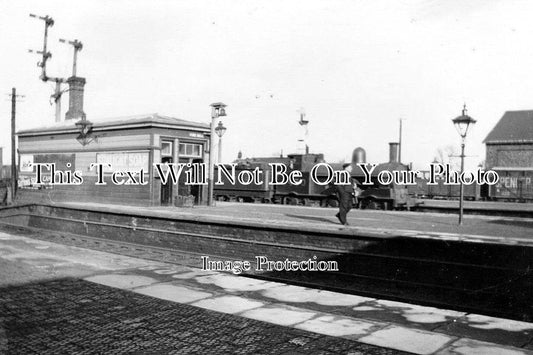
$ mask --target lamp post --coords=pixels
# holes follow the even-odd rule
[[[78,142],[83,146],[87,145],[95,139],[95,137],[93,137],[91,133],[93,125],[92,123],[84,118],[83,118],[74,124],[77,126],[80,133],[78,137],[77,138]]]
[[[475,124],[476,120],[467,115],[466,103],[463,107],[461,116],[456,117],[452,121],[457,130],[461,137],[461,152],[460,159],[461,157],[460,180],[460,188],[459,211],[459,220],[458,224],[462,226],[463,220],[463,210],[464,188],[462,179],[462,175],[464,171],[465,145],[466,136],[468,132],[469,126]]]
[[[219,138],[218,149],[218,159],[217,161],[220,165],[222,158],[222,137],[226,131],[227,129],[222,123],[220,120],[216,128],[215,127],[215,131]]]
[[[210,126],[211,134],[210,133],[209,156],[209,163],[208,194],[208,206],[213,206],[214,181],[214,164],[213,153],[215,130],[215,126],[217,118],[221,117],[226,116],[225,109],[226,105],[220,102],[209,105],[212,107],[211,114],[211,118],[212,118]]]

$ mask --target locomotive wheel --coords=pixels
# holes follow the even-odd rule
[[[297,198],[293,198],[289,197],[288,199],[287,197],[287,204],[290,205],[298,205],[298,200]]]
[[[371,200],[367,202],[366,208],[372,210],[376,210],[380,209],[380,205],[377,201],[373,200]]]

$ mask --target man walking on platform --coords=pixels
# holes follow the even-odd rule
[[[352,177],[350,180],[350,184],[344,185],[336,185],[336,189],[339,202],[339,211],[336,215],[342,225],[349,225],[346,218],[348,213],[352,207],[353,199],[354,185],[353,187],[354,181]],[[351,164],[346,164],[342,167],[351,174],[352,170]]]

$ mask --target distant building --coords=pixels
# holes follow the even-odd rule
[[[528,110],[524,111],[507,111],[485,139],[486,149],[486,158],[485,165],[486,169],[491,169],[498,172],[500,179],[497,185],[490,186],[490,196],[493,198],[515,200],[528,200],[533,199],[533,110]]]
[[[486,149],[486,167],[489,169],[499,168],[514,169],[533,168],[533,110],[525,111],[507,111],[485,139]]]

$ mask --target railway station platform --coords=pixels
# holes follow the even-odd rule
[[[26,235],[0,232],[0,353],[13,354],[97,353],[218,354],[495,354],[508,355],[533,354],[533,323],[491,317],[477,314],[333,292],[256,279],[123,255],[119,247],[104,252],[85,248],[81,242],[76,246],[35,239]]]
[[[533,243],[533,207],[531,208],[532,218],[511,218],[494,216],[466,215],[462,226],[457,225],[457,215],[439,213],[404,211],[351,210],[347,217],[350,225],[345,227],[340,225],[335,215],[338,210],[334,208],[308,207],[298,206],[218,202],[216,207],[196,206],[189,208],[165,207],[142,207],[105,204],[71,202],[54,204],[56,206],[65,206],[81,209],[96,209],[100,211],[130,213],[145,216],[154,216],[189,219],[200,221],[230,222],[264,226],[301,228],[347,234],[385,235],[389,234],[443,239],[448,238],[470,240],[479,240],[498,243],[527,244]]]
[[[258,279],[376,298],[523,321],[533,321],[533,241],[531,233],[532,219],[477,216],[466,216],[463,226],[458,226],[456,216],[446,214],[353,210],[349,215],[350,226],[340,226],[336,220],[335,209],[287,206],[219,203],[216,207],[172,208],[158,207],[149,208],[84,203],[30,204],[0,209],[0,228],[9,232],[23,232],[38,239],[106,251],[110,248],[131,256],[201,268],[204,256],[223,264],[226,271],[238,272]],[[263,257],[270,263],[268,267],[234,270],[245,262],[253,263]],[[328,266],[326,270],[311,273],[308,268],[313,262],[317,265]],[[296,269],[287,270],[287,265],[297,265]]]

